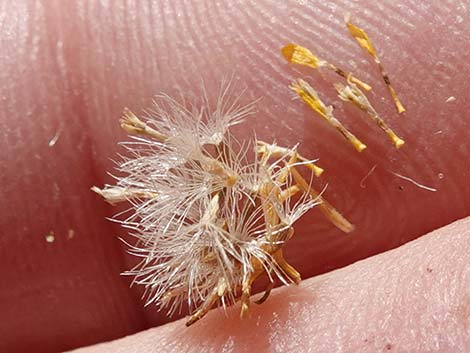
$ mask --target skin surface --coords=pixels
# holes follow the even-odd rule
[[[461,251],[470,247],[470,219],[468,218],[431,233],[404,246],[315,278],[306,280],[297,288],[279,288],[266,304],[252,308],[251,317],[240,325],[238,305],[232,308],[225,317],[221,310],[213,312],[199,324],[182,330],[184,322],[178,321],[109,343],[78,350],[77,353],[134,352],[340,352],[467,352],[470,345],[470,253]]]
[[[151,105],[152,96],[161,91],[174,94],[182,90],[188,97],[199,96],[202,77],[210,97],[215,97],[220,78],[234,73],[234,81],[245,89],[244,103],[260,97],[257,114],[236,130],[239,137],[250,136],[254,130],[259,138],[290,146],[300,142],[300,153],[315,159],[327,170],[316,187],[329,186],[324,195],[358,228],[349,236],[333,228],[316,210],[303,217],[285,251],[285,257],[307,278],[396,247],[469,214],[470,205],[468,122],[470,78],[469,10],[465,1],[416,2],[412,1],[282,1],[208,1],[102,2],[26,1],[0,2],[1,45],[0,74],[1,163],[0,174],[0,313],[0,352],[55,352],[122,337],[168,321],[164,314],[142,306],[140,288],[129,288],[130,279],[117,275],[134,264],[116,237],[126,233],[104,218],[118,211],[89,191],[90,186],[113,182],[106,172],[112,170],[116,152],[123,152],[116,143],[127,138],[116,121],[125,105],[137,112]],[[150,331],[152,350],[193,350],[207,343],[206,351],[232,351],[260,343],[260,350],[296,351],[329,352],[355,352],[364,339],[371,340],[371,351],[387,350],[387,344],[414,352],[455,352],[469,350],[468,327],[468,221],[412,244],[293,288],[280,290],[262,306],[254,308],[251,321],[239,322],[234,312],[223,322],[214,314],[186,332],[181,322]],[[330,84],[341,79],[328,71],[317,72],[287,64],[279,53],[280,46],[296,41],[374,86],[369,100],[407,144],[396,151],[383,133],[360,113],[340,102]],[[369,146],[359,155],[334,130],[296,99],[286,86],[296,77],[306,78],[335,109],[335,115]],[[341,18],[349,11],[373,40],[407,112],[399,117],[374,64],[347,34]],[[438,191],[428,192],[390,173],[400,173]],[[257,316],[263,330],[254,337]],[[124,341],[121,352],[134,349]],[[376,169],[366,180],[362,180],[375,164]],[[431,304],[421,310],[422,297]],[[433,272],[425,272],[428,260]],[[377,290],[389,281],[389,288]],[[45,241],[53,232],[53,242]]]

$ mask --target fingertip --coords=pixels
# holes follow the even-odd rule
[[[441,347],[443,352],[466,352],[470,347],[468,305],[469,301],[467,289],[470,285],[468,270],[470,238],[470,217],[437,230],[401,247],[356,263],[345,268],[302,282],[300,286],[285,287],[274,290],[273,294],[263,305],[250,307],[249,317],[241,321],[238,316],[239,305],[229,308],[227,316],[220,310],[212,310],[203,320],[186,329],[182,320],[162,326],[116,341],[78,350],[77,353],[134,352],[173,352],[177,350],[187,352],[221,351],[240,352],[307,351],[330,352],[333,346],[344,351],[373,353],[392,348],[396,351],[429,352],[429,345]]]

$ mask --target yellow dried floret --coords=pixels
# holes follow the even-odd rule
[[[405,111],[405,109],[403,105],[399,99],[397,94],[395,90],[391,85],[389,77],[382,64],[371,41],[365,31],[361,28],[351,23],[350,14],[346,14],[345,19],[346,25],[350,33],[361,47],[369,53],[373,57],[379,68],[383,79],[396,106],[398,113],[401,113]]]
[[[371,87],[367,84],[356,78],[352,76],[352,74],[347,72],[328,62],[315,56],[309,49],[292,43],[289,43],[282,48],[281,51],[285,59],[289,62],[302,65],[308,66],[315,69],[319,67],[325,67],[333,71],[339,75],[345,78],[351,75],[351,80],[360,86],[367,91],[371,90]]]
[[[289,87],[296,92],[304,102],[308,105],[344,136],[354,147],[358,152],[362,152],[367,146],[363,143],[345,127],[342,124],[333,114],[333,109],[331,106],[327,106],[322,102],[317,93],[307,82],[301,79],[296,79]]]
[[[385,122],[379,115],[373,107],[369,101],[364,93],[353,83],[349,81],[349,85],[345,85],[338,83],[334,85],[338,93],[339,98],[343,100],[351,103],[364,112],[368,114],[369,117],[385,132],[386,132],[394,144],[397,149],[404,145],[405,142],[392,131]]]

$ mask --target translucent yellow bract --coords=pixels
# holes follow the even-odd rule
[[[292,63],[309,66],[309,67],[316,68],[322,64],[323,62],[316,57],[310,50],[304,47],[290,43],[281,49],[282,54],[286,60]]]
[[[348,29],[351,35],[354,37],[361,47],[365,49],[369,54],[375,58],[377,58],[376,52],[374,47],[368,36],[362,28],[356,26],[350,22],[350,14],[345,15],[345,21]]]
[[[351,77],[351,80],[360,86],[367,91],[371,90],[371,86],[364,82],[356,78],[350,73],[324,60],[319,58],[312,53],[309,49],[292,43],[289,43],[282,48],[281,51],[284,57],[288,62],[301,65],[304,65],[315,69],[319,67],[324,67],[335,72],[337,74],[345,78]]]

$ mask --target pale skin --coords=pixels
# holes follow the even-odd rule
[[[428,235],[421,236],[467,215],[470,199],[467,119],[470,106],[465,94],[470,91],[468,57],[469,10],[462,6],[465,1],[432,2],[363,1],[327,6],[323,2],[274,4],[268,1],[219,3],[200,1],[190,4],[157,2],[153,5],[90,2],[82,5],[59,1],[2,2],[1,6],[2,42],[0,98],[2,165],[1,171],[0,304],[0,351],[21,352],[33,346],[37,352],[61,351],[135,334],[125,339],[85,349],[81,352],[249,351],[310,352],[461,352],[470,351],[469,221],[462,221]],[[93,185],[111,182],[104,172],[112,169],[118,141],[126,139],[117,120],[126,105],[136,113],[151,105],[151,96],[160,91],[175,93],[174,85],[197,96],[200,78],[205,79],[208,92],[214,92],[221,77],[235,71],[237,82],[248,87],[246,102],[262,96],[256,117],[237,128],[237,137],[255,130],[259,137],[286,147],[300,142],[299,153],[308,158],[320,158],[318,164],[326,170],[321,179],[329,184],[326,196],[357,228],[346,236],[315,211],[301,221],[282,255],[305,278],[299,286],[276,289],[262,305],[251,304],[247,319],[239,320],[239,305],[229,310],[227,318],[217,310],[187,329],[183,320],[162,326],[168,319],[150,307],[143,309],[138,288],[128,289],[129,279],[117,275],[133,263],[115,237],[125,232],[104,219],[117,211],[88,190]],[[345,70],[349,70],[374,88],[369,98],[383,119],[406,141],[398,152],[378,128],[352,107],[343,106],[330,83],[342,81],[336,74],[287,65],[279,49],[288,42],[301,42]],[[335,115],[368,146],[360,155],[341,136],[293,96],[287,85],[297,76],[306,79],[336,107]],[[392,82],[407,111],[399,116],[376,67],[348,34],[341,19],[349,10],[374,42]],[[390,171],[408,176],[439,191],[431,193],[395,176]],[[345,265],[349,267],[314,278],[309,277]],[[376,163],[377,169],[360,185],[361,180]],[[44,239],[53,230],[54,242]],[[418,237],[415,243],[399,246]],[[59,132],[57,142],[48,145]],[[361,257],[367,260],[350,265]]]

